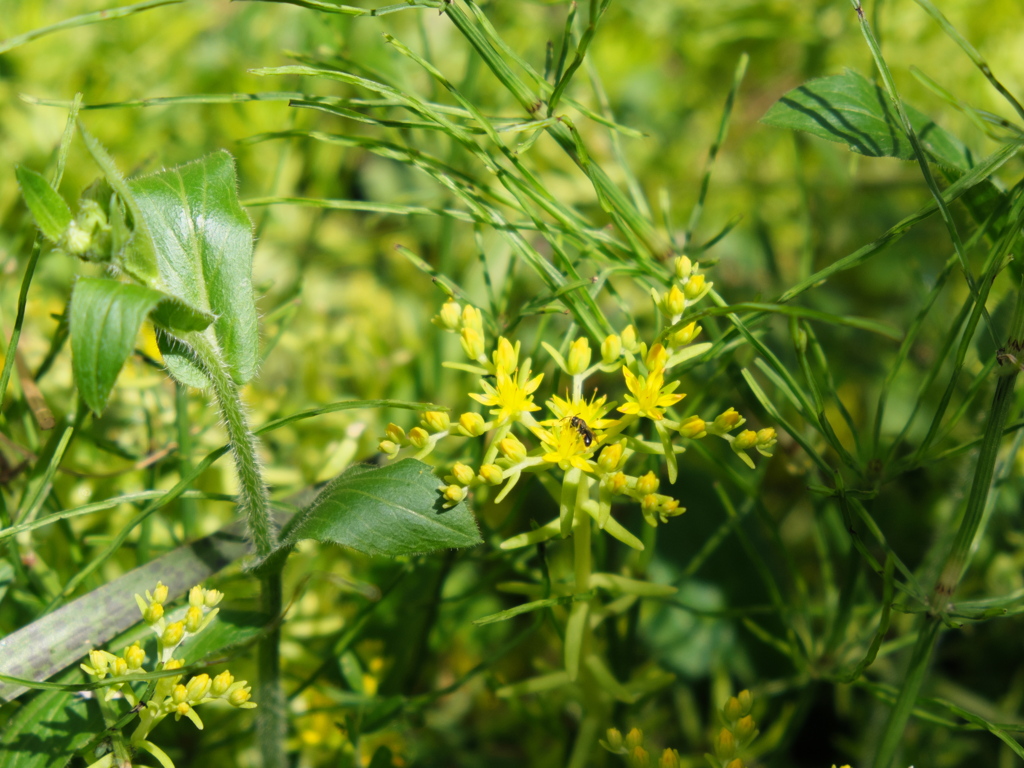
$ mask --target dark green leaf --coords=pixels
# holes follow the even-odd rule
[[[94,735],[102,731],[105,725],[96,701],[78,693],[56,690],[45,690],[40,692],[17,711],[6,725],[0,738],[0,763],[6,768],[63,768],[70,760],[75,750],[85,746]],[[61,683],[83,683],[85,676],[79,669],[69,671],[59,679]]]
[[[87,405],[96,413],[102,412],[123,364],[131,353],[143,321],[164,296],[160,292],[140,286],[107,279],[83,278],[76,282],[71,299],[70,326],[74,377],[80,392]]]
[[[901,127],[898,116],[884,91],[857,73],[847,69],[844,74],[812,80],[790,91],[772,106],[762,119],[765,124],[807,132],[824,139],[845,144],[854,152],[873,157],[892,157],[912,161],[915,156],[909,140]],[[960,141],[937,125],[929,118],[909,105],[904,104],[910,122],[931,160],[939,164],[966,171],[972,166],[967,150]]]
[[[252,378],[258,362],[257,316],[251,280],[253,238],[251,222],[238,203],[234,162],[229,153],[222,151],[188,164],[131,181],[129,186],[152,241],[163,290],[188,305],[215,316],[214,331],[231,374],[239,384]],[[165,362],[173,375],[188,385],[202,386],[206,377],[188,358],[164,339]]]
[[[24,198],[37,225],[47,239],[53,243],[59,243],[72,219],[71,212],[67,204],[43,176],[32,170],[23,166],[16,166],[15,173]]]
[[[464,502],[450,509],[443,509],[442,484],[433,474],[429,466],[415,459],[407,459],[379,468],[355,465],[326,486],[313,503],[290,528],[284,546],[289,548],[300,540],[309,539],[340,544],[373,555],[411,555],[439,549],[472,546],[482,542],[474,519]]]

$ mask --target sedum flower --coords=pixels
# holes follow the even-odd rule
[[[622,348],[622,340],[617,334],[608,335],[601,345],[600,350],[603,363],[608,364],[617,361],[621,354]]]
[[[573,342],[569,351],[566,363],[566,372],[571,375],[575,376],[584,373],[590,364],[592,353],[587,337],[580,337]]]
[[[664,375],[662,370],[653,371],[646,377],[638,377],[627,368],[623,367],[623,375],[631,395],[626,395],[626,403],[618,408],[619,412],[644,416],[656,421],[662,420],[664,416],[662,409],[674,405],[684,398],[685,394],[672,394],[680,382],[676,381],[664,386]]]
[[[448,430],[450,426],[450,418],[447,412],[443,411],[428,411],[422,414],[421,421],[423,427],[432,432],[442,432]]]
[[[557,465],[565,471],[573,467],[586,472],[593,473],[593,466],[586,456],[593,453],[593,444],[589,448],[585,443],[584,438],[577,429],[567,422],[562,422],[555,425],[552,431],[546,430],[539,433],[540,438],[547,450],[542,457],[544,462]]]
[[[681,421],[678,430],[681,436],[685,438],[698,439],[707,435],[706,424],[704,420],[698,416],[693,415]]]
[[[487,427],[481,415],[477,413],[467,412],[461,415],[459,419],[459,431],[464,435],[470,437],[477,437],[481,435],[486,431]]]
[[[492,356],[493,363],[496,371],[503,370],[507,373],[511,373],[515,371],[518,365],[518,359],[521,345],[518,340],[514,346],[505,336],[498,339],[497,347]]]
[[[510,375],[507,371],[498,368],[494,386],[486,378],[480,381],[485,394],[469,393],[471,397],[486,406],[492,406],[491,415],[496,416],[499,424],[509,421],[518,420],[522,413],[540,410],[540,406],[534,405],[532,396],[542,381],[544,374],[540,374],[531,379],[529,369],[520,370],[517,376]]]
[[[439,327],[447,331],[458,331],[461,321],[461,307],[455,300],[449,299],[441,308],[437,316],[432,319],[432,322]]]

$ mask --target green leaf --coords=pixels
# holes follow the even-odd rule
[[[445,548],[467,547],[482,543],[475,521],[466,504],[461,503],[450,509],[443,509],[442,483],[435,477],[427,464],[414,459],[407,459],[379,468],[363,465],[354,466],[327,485],[307,510],[297,517],[286,533],[281,550],[286,550],[304,538],[336,543],[368,554],[393,556],[417,554]]]
[[[190,665],[216,656],[223,656],[227,650],[250,643],[261,636],[273,619],[266,614],[254,611],[229,610],[221,609],[213,620],[202,632],[186,641],[181,647],[180,652],[176,652],[176,658],[185,658]]]
[[[0,741],[3,768],[63,768],[70,760],[75,750],[85,746],[94,735],[103,731],[105,725],[97,703],[91,698],[84,698],[80,693],[58,690],[45,690],[40,692],[17,711],[5,725]],[[69,684],[86,682],[84,673],[74,668],[61,677],[59,682]]]
[[[76,282],[72,295],[70,319],[73,365],[75,380],[87,405],[96,413],[102,412],[122,367],[133,350],[142,323],[151,312],[155,321],[165,326],[185,331],[201,330],[215,320],[210,314],[198,311],[179,300],[153,289],[103,278],[82,278]]]
[[[893,157],[905,160],[915,160],[913,149],[884,90],[852,70],[846,70],[844,74],[814,79],[788,92],[771,107],[761,121],[769,125],[803,131],[827,140],[845,144],[854,152],[873,157]],[[964,145],[922,113],[905,104],[907,115],[925,150],[934,163],[967,171],[972,165]]]
[[[103,411],[120,370],[133,350],[142,322],[163,297],[160,292],[140,286],[101,278],[81,278],[74,286],[71,302],[70,325],[74,378],[81,394],[87,405],[97,414]]]
[[[23,166],[16,166],[15,173],[24,198],[37,225],[47,239],[53,243],[59,243],[72,220],[72,214],[67,204],[59,194],[41,174]]]
[[[257,315],[251,280],[253,241],[252,224],[238,202],[234,161],[229,153],[221,151],[191,163],[130,181],[129,187],[152,242],[163,291],[181,300],[184,304],[216,317],[213,327],[225,361],[234,380],[240,384],[249,380],[255,372],[258,361]],[[176,378],[192,386],[204,386],[208,383],[204,374],[172,340],[162,337],[161,346],[168,368]]]

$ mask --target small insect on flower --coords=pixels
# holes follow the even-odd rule
[[[579,415],[575,415],[570,418],[570,426],[575,429],[582,438],[585,446],[589,448],[594,440],[594,435],[592,431],[583,419]]]

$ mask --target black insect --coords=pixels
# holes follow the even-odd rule
[[[594,440],[594,434],[584,420],[579,415],[573,415],[570,420],[570,426],[576,430],[582,438],[585,446],[589,448]]]

